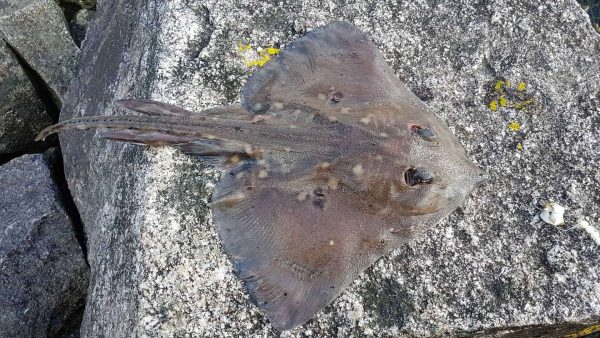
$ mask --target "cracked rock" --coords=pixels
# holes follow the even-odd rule
[[[17,153],[37,147],[40,144],[35,144],[34,137],[39,131],[53,123],[52,119],[46,112],[43,104],[38,98],[33,86],[18,62],[13,53],[1,39],[0,42],[0,154]]]
[[[62,11],[55,1],[51,0],[0,0],[0,35],[18,56],[36,75],[40,80],[42,86],[46,87],[50,97],[59,109],[62,105],[62,98],[76,70],[77,63],[79,59],[79,50],[68,31],[66,22]]]
[[[77,331],[88,283],[88,268],[81,248],[75,237],[72,224],[61,203],[59,193],[51,174],[49,159],[42,154],[22,156],[0,166],[0,186],[2,190],[0,197],[0,337],[40,337],[64,335]]]

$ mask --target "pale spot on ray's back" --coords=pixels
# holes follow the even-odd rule
[[[326,162],[321,162],[318,167],[320,169],[328,169],[330,167],[330,163]]]
[[[364,174],[364,169],[362,165],[363,164],[357,164],[357,165],[353,167],[352,171],[354,175],[359,176]]]
[[[327,184],[330,189],[333,190],[337,190],[338,188],[338,180],[332,177],[330,177]]]
[[[241,159],[240,159],[239,155],[235,154],[237,155],[234,155],[229,158],[229,162],[232,164],[236,164],[240,162]]]
[[[300,201],[305,201],[307,199],[308,195],[308,193],[306,192],[300,192],[296,197],[297,200]]]
[[[268,171],[265,169],[260,169],[258,172],[258,178],[264,179],[264,178],[268,177]]]

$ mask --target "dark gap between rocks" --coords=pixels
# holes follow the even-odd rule
[[[0,166],[18,157],[28,154],[42,153],[53,147],[59,147],[58,136],[54,134],[48,137],[45,141],[40,141],[28,146],[22,148],[20,151],[12,153],[0,153]]]
[[[60,329],[55,335],[54,337],[59,338],[73,338],[80,337],[79,333],[81,325],[83,318],[85,307],[85,301],[86,297],[82,297],[77,304],[77,310],[70,314],[68,318],[64,320],[64,324]]]
[[[62,9],[65,19],[67,23],[68,29],[71,36],[76,45],[80,48],[89,27],[85,25],[81,25],[77,20],[77,15],[82,11],[86,11],[95,12],[96,8],[95,4],[92,8],[85,8],[79,5],[70,3],[62,3],[61,1],[60,5]]]
[[[46,84],[41,77],[11,45],[9,42],[3,39],[7,47],[19,64],[30,81],[38,97],[44,106],[48,115],[52,118],[54,123],[59,121],[60,108],[57,103],[58,99],[51,89]],[[44,152],[52,147],[59,147],[58,137],[51,135],[46,141],[38,142],[33,145],[27,147],[16,153],[0,154],[0,165],[3,165],[13,159],[27,154]]]
[[[61,3],[60,5],[61,9],[62,7],[63,13],[67,22],[70,22],[74,20],[77,14],[81,9],[82,11],[82,7],[76,4],[70,3]]]
[[[38,97],[44,105],[49,116],[53,119],[55,123],[58,122],[61,108],[60,105],[60,100],[57,93],[56,93],[51,89],[37,72],[27,62],[8,41],[4,40],[8,48],[12,53],[17,61],[18,62],[29,79]]]
[[[10,153],[6,154],[0,154],[0,165],[2,165],[17,157],[21,156],[23,154],[17,153]]]
[[[81,247],[85,261],[89,264],[88,260],[87,243],[87,239],[85,233],[84,226],[82,222],[81,217],[70,191],[68,185],[64,172],[64,165],[60,148],[57,147],[49,149],[44,155],[46,161],[49,165],[53,179],[59,191],[59,197],[64,208],[73,225],[76,238]]]

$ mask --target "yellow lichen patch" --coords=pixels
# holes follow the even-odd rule
[[[278,54],[280,50],[278,48],[272,47],[263,48],[259,47],[255,52],[250,45],[245,45],[238,42],[238,50],[242,55],[243,60],[244,64],[248,67],[261,67],[265,65],[273,56]]]
[[[521,125],[517,122],[516,121],[512,121],[508,126],[509,129],[515,132],[517,132],[521,129]]]
[[[507,100],[505,96],[503,94],[499,99],[500,106],[505,107],[506,107],[507,103]]]
[[[521,110],[535,108],[538,104],[533,95],[527,92],[527,84],[522,81],[517,82],[513,85],[510,80],[502,78],[500,79],[495,79],[488,83],[488,90],[486,95],[485,102],[489,102],[488,107],[494,111],[501,107],[510,108]]]
[[[503,92],[503,88],[505,85],[505,81],[501,80],[499,80],[495,83],[494,88],[495,91],[500,93]]]
[[[565,338],[577,338],[582,337],[598,332],[600,332],[600,324],[598,325],[593,325],[577,332],[565,335]]]
[[[240,43],[238,43],[238,50],[241,52],[246,52],[251,50],[252,49],[250,45],[248,44],[249,45],[244,45]]]
[[[519,142],[516,147],[518,151],[519,149],[520,151],[524,149],[524,147],[522,143],[520,142]]]
[[[244,64],[248,67],[254,67],[256,66],[261,67],[265,65],[270,59],[270,57],[269,55],[265,55],[255,60],[250,60],[244,59]]]
[[[278,48],[272,47],[268,47],[266,50],[269,55],[275,55],[279,53],[280,49]]]
[[[535,102],[531,99],[527,99],[527,100],[515,103],[513,106],[515,108],[521,110],[530,105],[534,104]]]

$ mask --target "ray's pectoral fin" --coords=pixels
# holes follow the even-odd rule
[[[277,175],[260,176],[260,165],[251,165],[244,168],[243,175],[225,175],[214,191],[212,207],[215,221],[226,252],[234,262],[240,277],[244,279],[250,292],[273,326],[279,330],[291,329],[306,322],[327,305],[361,272],[382,255],[383,249],[372,228],[367,232],[362,225],[377,226],[379,221],[371,218],[357,210],[349,210],[343,191],[336,190],[292,191],[285,187],[300,186],[309,189],[307,184],[296,181],[294,173],[290,174],[285,182],[278,180]]]
[[[364,111],[371,105],[419,101],[396,76],[376,47],[365,34],[349,23],[336,22],[320,28],[314,29],[301,38],[293,41],[276,57],[253,75],[242,89],[242,102],[247,109],[259,113],[265,111],[276,103],[306,106],[336,117],[340,120],[350,119],[359,120],[364,117]]]

